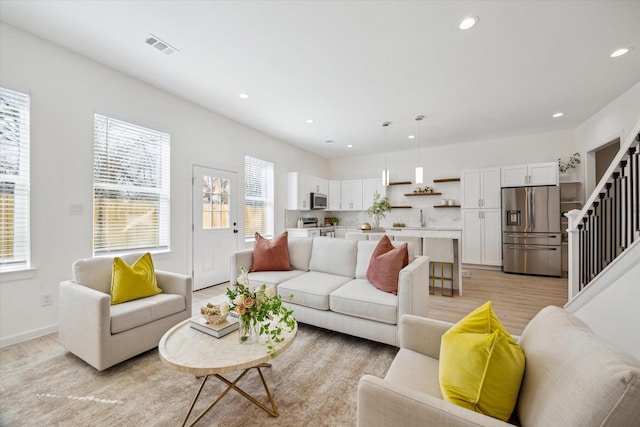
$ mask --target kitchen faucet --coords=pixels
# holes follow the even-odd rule
[[[423,214],[423,210],[421,209],[420,209],[420,226],[422,227],[426,226],[425,225]]]

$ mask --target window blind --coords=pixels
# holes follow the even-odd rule
[[[170,138],[168,134],[104,116],[95,114],[94,122],[94,254],[117,252],[164,250],[169,250],[170,159]]]
[[[30,152],[30,95],[0,87],[0,271],[10,271],[30,268],[30,162],[29,158]]]
[[[266,237],[270,237],[273,235],[274,197],[273,184],[274,186],[274,167],[273,163],[249,156],[245,156],[245,208],[244,221],[245,239],[253,239],[256,232]]]

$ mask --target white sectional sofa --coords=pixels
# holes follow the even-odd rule
[[[379,290],[365,278],[371,256],[378,242],[374,241],[361,241],[323,237],[308,238],[288,238],[289,261],[293,271],[265,271],[249,273],[249,282],[258,285],[264,283],[275,285],[287,306],[293,309],[296,321],[375,341],[398,346],[400,319],[404,314],[427,316],[429,257],[414,257],[409,252],[409,264],[400,271],[397,295]],[[237,279],[240,265],[248,270],[251,268],[253,249],[236,251],[231,257],[231,283]]]

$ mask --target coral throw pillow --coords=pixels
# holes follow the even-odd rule
[[[509,419],[515,407],[525,368],[525,357],[521,348],[500,322],[492,309],[491,301],[489,301],[469,314],[443,334],[441,344],[439,368],[440,387],[445,400],[474,411],[505,421]]]
[[[153,262],[150,253],[146,253],[131,266],[125,261],[118,257],[114,258],[112,270],[112,280],[110,293],[111,297],[111,305],[115,305],[121,303],[158,294],[163,291],[157,285]]]
[[[293,270],[289,263],[288,244],[288,232],[286,231],[281,234],[273,238],[271,242],[263,237],[257,232],[255,234],[255,241],[253,251],[252,265],[250,270],[251,272],[266,271],[286,271]]]
[[[408,246],[405,242],[396,248],[385,234],[378,243],[372,254],[368,269],[367,270],[366,277],[376,288],[389,293],[397,294],[398,284],[398,276],[401,269],[408,265]]]

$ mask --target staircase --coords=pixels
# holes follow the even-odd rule
[[[640,341],[636,325],[640,324],[640,315],[637,310],[640,301],[640,120],[613,161],[582,210],[574,210],[567,213],[568,223],[569,301],[564,308],[583,319],[596,332],[640,359]]]

